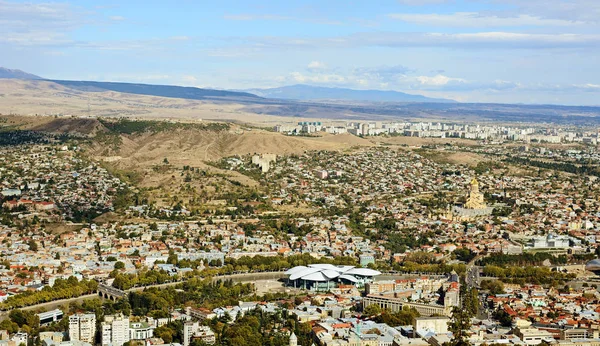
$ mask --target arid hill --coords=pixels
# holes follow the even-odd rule
[[[132,179],[138,187],[142,188],[146,197],[159,205],[168,206],[180,201],[188,205],[197,205],[198,201],[207,202],[203,196],[212,196],[227,193],[243,194],[249,189],[260,188],[258,181],[238,172],[220,169],[211,164],[225,157],[269,153],[280,155],[302,153],[313,150],[347,150],[357,146],[373,146],[370,141],[350,135],[323,135],[316,137],[296,137],[231,123],[211,122],[134,121],[123,119],[117,120],[39,116],[2,116],[3,121],[0,126],[6,129],[25,130],[56,134],[69,134],[79,137],[88,137],[82,144],[87,156],[94,160],[102,161],[104,165],[118,175]]]

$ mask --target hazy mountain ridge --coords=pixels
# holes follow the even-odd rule
[[[299,100],[339,100],[352,101],[375,102],[415,102],[438,103],[456,103],[456,101],[448,99],[432,98],[421,95],[409,94],[396,91],[374,90],[358,90],[354,89],[326,87],[299,84],[274,88],[258,89],[260,88],[242,90],[264,97],[280,99]]]
[[[205,89],[193,87],[187,87],[168,85],[159,85],[135,83],[117,82],[81,81],[71,80],[55,80],[43,78],[17,69],[9,69],[0,67],[0,78],[10,79],[33,80],[42,80],[52,82],[76,90],[89,92],[112,91],[133,94],[197,100],[208,98],[251,98],[256,99],[261,97],[245,92],[241,92],[211,89]]]
[[[9,79],[17,79],[34,80],[43,79],[43,78],[36,75],[31,74],[18,69],[11,69],[0,67],[0,78]]]
[[[25,115],[48,114],[158,118],[196,118],[229,121],[252,122],[256,124],[290,121],[283,118],[347,120],[394,121],[422,120],[466,122],[489,121],[539,123],[546,122],[597,126],[600,122],[600,107],[586,106],[507,104],[442,102],[389,102],[326,100],[296,100],[280,98],[265,98],[246,92],[128,83],[80,81],[56,81],[44,79],[30,79],[22,78],[0,78],[0,114],[21,114]]]
[[[134,94],[187,99],[198,100],[206,98],[233,97],[250,98],[255,99],[261,97],[245,92],[239,92],[222,90],[208,89],[204,89],[193,87],[186,87],[167,85],[161,85],[143,84],[116,82],[77,81],[61,80],[49,80],[49,81],[78,90],[90,92],[107,90],[125,93]]]

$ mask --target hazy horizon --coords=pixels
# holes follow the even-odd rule
[[[600,60],[600,3],[592,0],[532,0],[525,2],[513,0],[468,1],[452,0],[400,0],[378,1],[376,5],[361,2],[329,1],[325,2],[227,1],[213,3],[184,1],[175,6],[162,2],[103,2],[102,7],[91,1],[28,2],[0,0],[0,66],[17,69],[51,79],[113,81],[226,89],[270,88],[297,84],[365,90],[387,90],[467,102],[584,105],[599,105],[600,73],[594,63]]]

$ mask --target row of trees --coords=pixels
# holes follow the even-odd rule
[[[140,269],[137,274],[120,273],[118,266],[115,264],[115,270],[109,275],[114,278],[112,286],[121,290],[126,290],[138,286],[147,286],[172,282],[178,279],[176,277],[172,276],[164,270],[154,270]]]
[[[526,253],[515,255],[499,254],[501,253],[495,254],[485,257],[478,261],[480,265],[486,266],[484,265],[506,266],[510,265],[521,266],[539,266],[543,264],[543,262],[548,261],[553,264],[559,265],[568,263],[568,257],[564,255],[555,256],[549,253],[539,252],[537,253]]]
[[[486,265],[483,270],[483,274],[486,276],[494,277],[504,282],[510,283],[521,284],[529,283],[534,284],[542,284],[551,285],[556,287],[567,281],[574,279],[576,275],[571,273],[567,274],[555,271],[551,271],[548,267],[538,267],[528,266],[524,267],[520,266],[509,266],[503,267],[491,265]]]
[[[39,291],[28,291],[10,297],[5,301],[0,304],[0,310],[8,310],[33,305],[57,300],[77,297],[96,292],[98,284],[95,280],[86,280],[78,281],[78,279],[72,276],[67,279],[56,279],[53,287],[45,286]]]

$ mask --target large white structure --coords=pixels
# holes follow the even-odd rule
[[[202,340],[205,344],[213,344],[216,342],[216,338],[214,332],[207,326],[200,325],[199,322],[185,322],[183,329],[183,346],[189,346],[193,338]]]
[[[529,246],[532,248],[569,248],[569,238],[566,236],[556,236],[552,234],[549,234],[545,237],[535,237],[530,240]]]
[[[121,346],[126,342],[130,341],[130,337],[129,318],[122,315],[113,315],[111,316],[105,316],[105,321],[101,323],[102,339],[102,346],[108,346],[110,345],[115,346]]]
[[[144,340],[153,337],[153,332],[156,326],[150,324],[146,322],[133,322],[129,324],[129,340]]]
[[[263,154],[259,155],[256,155],[252,156],[252,164],[259,166],[259,167],[263,173],[265,173],[269,171],[271,162],[275,162],[276,160],[276,155],[274,154]]]
[[[40,325],[46,325],[51,323],[54,322],[60,321],[61,320],[63,316],[63,311],[59,309],[55,309],[55,310],[44,312],[37,314],[39,318],[40,322]]]
[[[71,341],[77,340],[86,342],[91,344],[95,344],[96,322],[96,318],[95,314],[77,314],[69,316],[69,337]]]
[[[382,273],[375,270],[364,268],[357,268],[353,266],[337,266],[329,264],[313,264],[306,266],[298,266],[290,269],[285,272],[288,277],[288,283],[293,286],[317,291],[322,290],[327,290],[336,286],[336,283],[350,284],[361,287],[366,283],[372,282],[373,277],[380,275]]]
[[[439,316],[435,317],[418,317],[413,320],[413,337],[420,337],[438,334],[444,334],[448,333],[448,323],[450,320],[450,318],[446,316]]]

